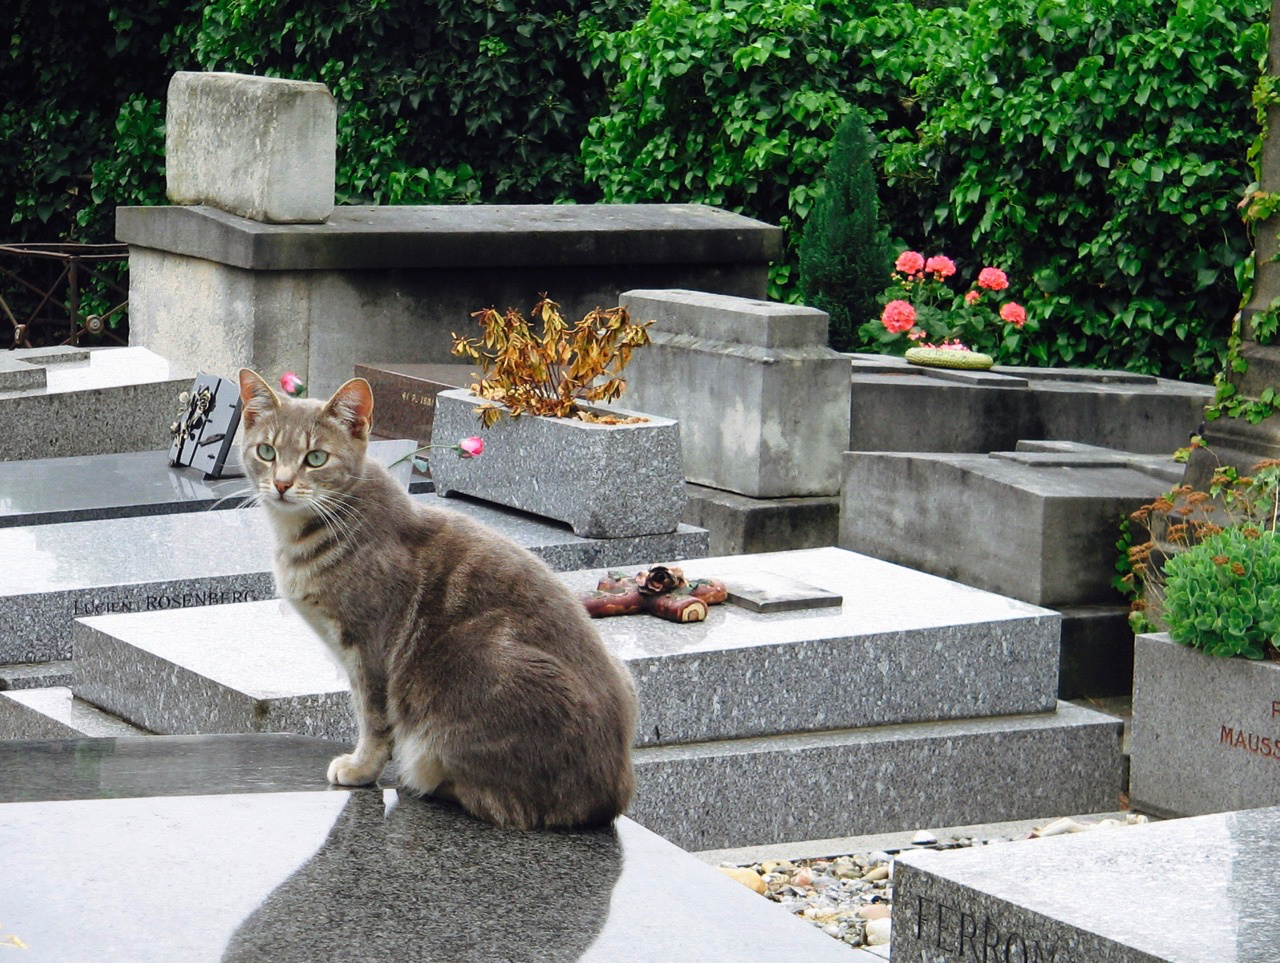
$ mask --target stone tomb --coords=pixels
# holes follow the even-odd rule
[[[1280,886],[1275,869],[1280,860],[1280,808],[1268,808],[1010,843],[1005,845],[938,852],[919,851],[901,855],[895,863],[892,951],[893,963],[930,963],[980,961],[1007,963],[1209,963],[1273,963],[1280,945]]]
[[[840,459],[848,432],[848,359],[827,347],[827,314],[811,308],[693,290],[627,290],[620,299],[636,320],[654,319],[651,345],[635,353],[625,373],[627,387],[620,404],[680,421],[686,478],[691,484],[684,520],[709,529],[713,552],[722,555],[832,545],[838,532]]]
[[[1066,697],[1128,693],[1132,678],[1131,641],[1123,598],[1112,586],[1121,519],[1180,483],[1182,468],[1168,455],[1135,454],[1071,442],[1023,440],[1016,451],[987,454],[859,451],[845,453],[840,546],[1064,612],[1066,624],[1063,636],[1061,694]]]
[[[687,849],[832,835],[1111,809],[1121,787],[1120,724],[1097,713],[1056,701],[1056,614],[834,548],[760,556],[707,559],[683,563],[689,576],[721,576],[737,591],[765,593],[782,577],[842,595],[844,605],[766,613],[728,604],[712,607],[707,622],[681,626],[638,615],[598,621],[607,643],[628,662],[637,682],[641,709],[637,735],[640,790],[632,815]],[[275,730],[348,738],[353,729],[344,679],[306,628],[279,600],[205,610],[104,616],[82,620],[76,628],[75,694],[137,725],[162,733]],[[0,695],[1,716],[11,736],[45,730],[37,712]],[[574,589],[593,587],[601,570],[563,575]],[[784,794],[760,794],[761,784],[790,786]]]
[[[326,959],[472,961],[520,960],[651,961],[694,959],[710,963],[795,953],[815,962],[849,960],[848,949],[625,817],[604,830],[511,833],[480,823],[450,805],[400,796],[392,789],[331,790],[323,781],[324,768],[339,747],[291,736],[220,737],[91,740],[0,744],[0,839],[0,878],[22,884],[7,887],[0,939],[34,960],[123,959],[138,961],[270,960],[303,963]]]
[[[961,371],[920,367],[894,356],[853,354],[850,449],[864,451],[981,453],[1012,450],[1026,438],[1070,441],[1124,451],[1167,455],[1184,445],[1203,420],[1203,408],[1213,400],[1214,388],[1124,371],[1000,366],[988,371]]]
[[[178,395],[190,386],[191,376],[177,370],[159,356],[138,346],[87,350],[50,348],[21,349],[5,352],[0,360],[0,462],[16,460],[145,450],[166,447],[171,440],[167,429],[178,406]],[[0,488],[0,499],[9,494]]]
[[[96,455],[0,462],[0,528],[145,515],[173,514],[240,507],[250,495],[250,484],[242,475],[205,480],[203,471],[168,466],[169,451],[146,451]],[[406,438],[371,442],[368,457],[386,466],[414,450],[416,445]],[[406,460],[393,469],[401,483],[409,484],[411,467]]]
[[[1131,799],[1136,808],[1166,816],[1184,816],[1268,806],[1280,806],[1280,663],[1216,657],[1174,642],[1167,633],[1139,635],[1135,641],[1135,675],[1131,740]]]
[[[260,371],[296,370],[316,397],[326,396],[350,376],[354,356],[410,363],[450,363],[453,332],[469,330],[472,312],[491,306],[529,310],[543,290],[563,305],[566,319],[576,321],[594,307],[617,305],[620,291],[641,286],[683,285],[732,294],[764,296],[769,262],[781,251],[780,229],[725,210],[694,204],[571,205],[340,206],[321,224],[266,224],[209,207],[122,207],[117,210],[116,235],[129,245],[131,340],[166,357],[210,371],[234,370],[244,363]]]
[[[0,559],[4,560],[4,579],[0,583],[0,664],[45,662],[71,657],[71,625],[75,618],[114,612],[148,612],[273,598],[270,525],[260,510],[204,512],[0,528]],[[647,562],[660,556],[706,554],[705,532],[685,526],[668,535],[604,540],[578,538],[565,528],[520,513],[458,499],[443,500],[433,495],[416,495],[423,501],[469,514],[528,547],[557,569]]]

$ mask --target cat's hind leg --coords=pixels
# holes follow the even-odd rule
[[[428,734],[418,733],[405,734],[401,732],[396,739],[395,755],[399,772],[399,781],[406,788],[420,795],[447,799],[456,802],[451,777],[443,761],[438,741]]]

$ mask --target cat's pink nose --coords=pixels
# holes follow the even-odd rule
[[[285,481],[275,480],[273,482],[274,486],[280,495],[283,496],[288,489],[292,486],[292,480]]]

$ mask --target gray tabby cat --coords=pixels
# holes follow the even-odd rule
[[[630,752],[635,723],[635,689],[626,668],[607,652],[580,602],[531,552],[457,513],[416,504],[382,467],[365,459],[374,400],[364,379],[349,380],[326,402],[280,396],[254,371],[240,370],[243,463],[258,500],[266,506],[276,538],[275,574],[279,590],[335,653],[349,675],[358,724],[357,747],[332,761],[327,779],[342,786],[376,782],[394,752],[403,785],[416,792],[455,800],[479,819],[507,828],[605,825],[627,807],[635,788]]]

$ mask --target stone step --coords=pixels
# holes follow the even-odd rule
[[[1050,712],[1056,705],[1058,616],[1054,613],[843,550],[826,548],[682,562],[688,577],[719,576],[735,591],[766,590],[784,576],[843,597],[843,605],[763,614],[732,604],[713,605],[706,622],[682,626],[643,615],[597,620],[606,644],[630,665],[640,695],[637,745],[657,745],[940,719]],[[353,732],[345,678],[329,659],[321,643],[287,604],[277,600],[203,608],[85,618],[75,629],[75,689],[78,695],[153,731],[168,733],[283,731],[348,740]],[[565,573],[562,578],[577,591],[593,588],[605,570]]]
[[[59,686],[0,692],[0,740],[62,739],[67,738],[132,736],[147,735],[147,732],[74,697],[70,688]]]
[[[5,493],[0,505],[0,528],[131,516],[168,514],[240,507],[250,495],[251,485],[243,476],[206,480],[201,469],[169,467],[169,450],[157,450],[0,462],[0,491]],[[371,442],[368,457],[380,464],[389,465],[417,448],[413,440],[389,439]],[[412,468],[407,460],[396,466],[396,475],[405,486],[409,485]]]
[[[701,850],[780,843],[787,841],[912,830],[929,825],[951,825],[1036,818],[1047,812],[1101,812],[1115,809],[1124,788],[1120,722],[1087,708],[1060,702],[1056,712],[1000,718],[921,723],[640,749],[636,754],[638,793],[629,815],[683,848]]]
[[[1150,823],[1121,830],[1069,834],[1013,845],[903,854],[894,864],[893,963],[976,959],[1086,961],[1102,963],[1150,963],[1154,961],[1234,961],[1260,963],[1276,959],[1280,936],[1280,883],[1275,872],[1280,807]]]
[[[71,682],[72,666],[70,659],[52,662],[0,665],[0,691],[50,687],[57,686],[69,686]]]
[[[267,519],[259,509],[108,519],[0,529],[0,558],[5,559],[5,578],[0,585],[0,664],[50,661],[71,657],[71,624],[75,618],[111,612],[143,612],[267,599],[275,596],[271,568],[272,538]],[[605,565],[649,563],[666,558],[705,555],[706,531],[683,525],[672,534],[619,539],[583,539],[565,527],[516,512],[459,498],[444,499],[429,494],[412,497],[475,517],[533,551],[558,570]]]

